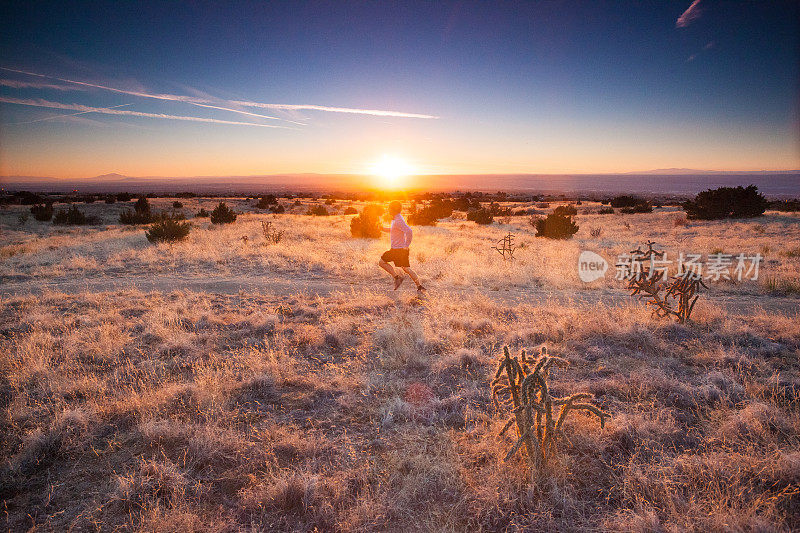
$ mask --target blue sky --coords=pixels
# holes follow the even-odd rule
[[[406,161],[414,168],[429,173],[618,172],[674,167],[732,170],[793,169],[800,167],[800,122],[798,107],[800,68],[800,2],[663,1],[659,2],[401,3],[379,2],[242,2],[232,6],[201,2],[4,3],[0,8],[1,34],[0,83],[0,173],[81,177],[113,172],[135,175],[228,175],[300,172],[344,173],[368,171],[370,163],[386,153]],[[277,108],[272,104],[312,108]]]

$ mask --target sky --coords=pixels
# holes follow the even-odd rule
[[[215,176],[302,173],[369,173],[378,161],[398,161],[404,169],[423,174],[560,173],[632,172],[663,168],[726,170],[800,170],[800,1],[671,1],[420,2],[11,2],[0,3],[0,174],[80,178],[116,172],[131,176]]]

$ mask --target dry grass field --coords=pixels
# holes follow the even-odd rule
[[[3,527],[11,531],[784,531],[800,530],[800,216],[774,212],[750,221],[687,222],[679,208],[660,208],[650,214],[600,215],[596,203],[579,205],[579,232],[568,242],[536,238],[526,216],[516,216],[481,227],[457,214],[433,227],[416,227],[410,258],[430,293],[419,299],[409,281],[396,293],[375,263],[387,242],[350,238],[349,216],[307,217],[308,199],[285,215],[257,214],[252,200],[227,199],[240,214],[236,223],[220,227],[189,217],[194,229],[183,243],[152,245],[141,227],[116,224],[123,204],[80,204],[82,211],[102,217],[101,226],[60,227],[23,217],[28,207],[7,206],[0,210],[0,456],[0,485]],[[504,344],[514,351],[543,345],[572,364],[550,376],[555,392],[585,390],[613,417],[602,430],[595,419],[578,412],[567,421],[555,459],[530,479],[523,456],[502,461],[515,438],[497,435],[506,419],[494,409],[489,385]],[[655,318],[614,279],[584,284],[577,276],[577,255],[588,248],[611,260],[649,239],[669,252],[759,254],[764,257],[758,281],[711,283],[686,325]],[[490,247],[510,231],[516,235],[516,261],[506,261]],[[286,233],[279,244],[266,246],[260,230],[263,219]],[[183,200],[187,214],[213,207],[219,199]],[[174,199],[154,199],[154,209],[166,209]],[[334,212],[362,204],[337,201]]]

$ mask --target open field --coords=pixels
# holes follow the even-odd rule
[[[396,294],[375,264],[387,242],[349,237],[350,216],[307,217],[308,199],[285,215],[257,214],[252,200],[227,199],[240,214],[235,224],[218,227],[198,218],[185,242],[150,245],[142,227],[116,224],[124,203],[79,205],[103,220],[100,226],[60,227],[23,217],[25,205],[0,209],[0,402],[2,409],[0,491],[7,530],[230,531],[234,530],[457,531],[553,530],[570,531],[786,531],[800,529],[800,215],[775,212],[747,221],[687,222],[680,208],[657,208],[652,214],[599,215],[597,203],[579,205],[579,232],[568,242],[536,238],[526,216],[499,217],[491,226],[478,226],[458,213],[433,227],[416,227],[410,260],[431,293],[418,299],[408,281]],[[531,482],[522,456],[502,461],[514,439],[497,435],[505,420],[492,406],[489,384],[504,344],[516,351],[543,345],[572,364],[551,375],[556,392],[587,390],[613,417],[602,430],[596,420],[577,413],[567,421],[555,461]],[[579,252],[590,249],[611,260],[651,238],[669,252],[764,255],[758,281],[711,283],[687,325],[656,319],[613,278],[586,284],[576,276]],[[516,235],[516,260],[508,263],[490,247],[510,231]],[[286,234],[278,245],[264,246],[260,221],[270,221]],[[186,213],[212,208],[220,200],[182,199]],[[154,209],[168,209],[174,199],[152,199]],[[364,204],[337,201],[333,211]]]

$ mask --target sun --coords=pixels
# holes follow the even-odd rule
[[[405,160],[396,156],[385,154],[370,166],[370,173],[380,180],[379,186],[384,189],[399,189],[404,185],[408,176],[413,175],[415,170],[413,166]]]

